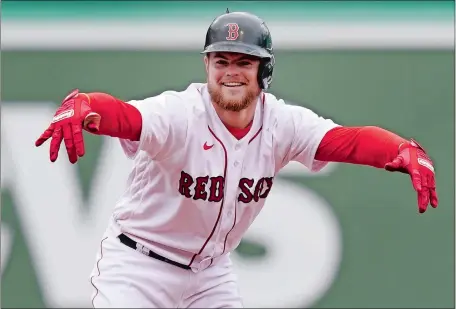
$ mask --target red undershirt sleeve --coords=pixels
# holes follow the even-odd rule
[[[401,143],[408,142],[405,139],[389,131],[379,127],[373,126],[363,126],[359,127],[337,127],[332,129],[327,132],[320,143],[314,159],[321,161],[349,163],[363,165],[367,165],[379,168],[383,168],[385,164],[391,161],[397,156],[399,147]]]
[[[98,132],[93,133],[99,135],[106,135],[134,141],[139,141],[141,135],[142,125],[142,118],[141,114],[137,108],[117,98],[105,93],[87,93],[90,99],[90,105],[93,111],[101,116],[101,120]]]

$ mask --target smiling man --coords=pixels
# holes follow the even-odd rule
[[[264,22],[256,16],[242,12],[225,13],[215,19],[208,29],[203,53],[208,83],[193,83],[182,91],[168,91],[147,99],[125,102],[107,93],[81,93],[77,90],[69,94],[58,109],[50,126],[35,142],[38,147],[50,138],[50,161],[55,162],[63,139],[71,164],[85,153],[82,131],[119,138],[126,156],[135,161],[126,185],[126,190],[118,201],[107,229],[100,242],[100,247],[90,279],[94,289],[92,300],[94,307],[201,308],[241,308],[242,304],[230,255],[261,210],[273,186],[275,175],[291,161],[300,162],[312,171],[318,171],[330,161],[364,165],[408,174],[417,193],[419,213],[424,213],[429,204],[436,208],[438,203],[433,164],[423,148],[415,140],[408,140],[377,126],[346,127],[319,116],[305,107],[288,105],[266,91],[271,85],[275,61],[270,33]]]

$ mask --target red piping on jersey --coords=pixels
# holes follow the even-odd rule
[[[260,128],[250,140],[249,140],[248,144],[250,144],[259,134],[262,130],[262,127],[260,127]]]
[[[262,125],[260,128],[255,134],[249,141],[248,144],[250,144],[259,134],[262,130]],[[262,101],[263,106],[264,108],[265,99],[265,95],[263,92]]]
[[[224,246],[222,254],[225,253],[226,244],[228,236],[234,228],[236,224],[237,212],[237,206],[235,203],[235,212],[233,224],[231,228],[228,232],[225,237],[224,244]]]
[[[103,257],[103,242],[109,237],[105,237],[105,238],[101,240],[100,247],[100,255],[101,255],[99,260],[98,260],[96,265],[97,265],[98,274],[97,277],[99,277],[101,273],[99,268],[99,264],[101,260]],[[91,283],[94,288],[95,288],[96,292],[92,300],[92,304],[93,308],[95,308],[94,301],[99,292],[98,288],[94,285],[93,280],[94,276],[92,276],[91,279]]]
[[[225,198],[225,192],[222,200],[218,216],[213,228],[210,234],[201,248],[197,254],[194,254],[189,264],[188,263],[189,268],[192,264],[196,256],[201,254],[204,249],[209,241],[213,235],[218,224],[220,220],[222,211],[223,209]],[[224,169],[224,191],[226,188],[226,184],[227,164],[228,160],[227,156],[227,152],[225,147],[223,143],[215,134],[211,129],[208,125],[208,127],[209,131],[220,144],[222,147],[224,151],[225,160]],[[212,265],[212,261],[211,259],[211,263]]]

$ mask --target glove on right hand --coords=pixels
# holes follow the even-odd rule
[[[78,88],[69,94],[62,102],[62,104],[57,110],[50,125],[36,141],[35,144],[39,148],[45,141],[52,137],[50,145],[50,161],[55,162],[58,157],[58,153],[63,138],[67,151],[69,160],[72,164],[77,163],[78,157],[82,157],[85,153],[84,140],[82,130],[83,128],[93,133],[97,133],[100,124],[101,116],[93,111],[90,106],[90,97],[84,93],[80,93]]]

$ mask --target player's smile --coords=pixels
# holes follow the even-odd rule
[[[227,83],[222,83],[223,86],[231,88],[240,87],[246,85],[246,83],[236,82],[225,82]]]

